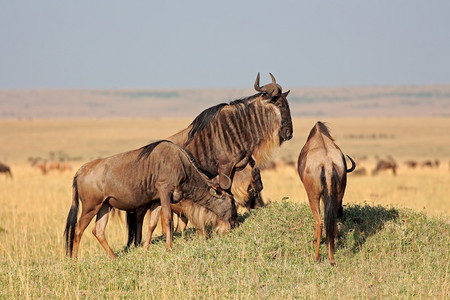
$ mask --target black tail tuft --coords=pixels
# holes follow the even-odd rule
[[[133,212],[126,212],[127,220],[128,238],[127,242],[126,249],[129,249],[133,243],[133,241],[136,247],[137,245],[137,237],[136,239],[137,231],[137,215],[135,211]]]
[[[66,255],[72,256],[73,244],[75,232],[75,225],[77,221],[77,218],[79,206],[79,201],[77,185],[77,178],[75,177],[73,181],[73,200],[72,205],[69,211],[68,215],[65,229],[64,234],[65,239]]]
[[[322,167],[321,176],[321,181],[324,188],[324,204],[325,208],[324,217],[325,229],[327,242],[331,241],[334,237],[336,230],[337,223],[338,201],[337,195],[338,193],[338,188],[339,176],[335,168],[333,167],[331,182],[331,191],[329,191],[326,182],[325,171]]]

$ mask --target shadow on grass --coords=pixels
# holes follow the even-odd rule
[[[340,226],[340,236],[346,236],[351,233],[353,240],[352,251],[355,253],[359,251],[361,247],[369,237],[375,234],[381,230],[386,222],[397,219],[399,215],[398,210],[393,208],[387,208],[380,206],[370,206],[366,204],[362,205],[348,205],[344,206],[344,214],[341,220],[342,226]],[[342,248],[344,245],[338,242],[337,248]]]

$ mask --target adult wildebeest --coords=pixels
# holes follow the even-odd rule
[[[413,160],[409,160],[404,162],[406,166],[413,169],[417,167],[418,166],[418,162]]]
[[[421,163],[421,167],[423,168],[427,167],[432,168],[437,167],[435,168],[439,168],[439,160],[435,160],[434,162],[430,160],[426,160]]]
[[[262,205],[259,193],[262,187],[259,171],[259,167],[270,161],[274,150],[284,142],[292,138],[293,129],[289,105],[287,101],[288,91],[283,93],[281,86],[277,84],[274,76],[270,74],[272,82],[260,87],[260,74],[258,73],[253,87],[258,93],[251,96],[233,101],[228,104],[224,103],[208,108],[199,114],[188,127],[167,139],[183,147],[193,156],[201,170],[207,174],[210,179],[215,179],[224,190],[231,189],[237,204],[250,208],[249,201],[255,201]],[[141,230],[144,213],[138,211],[137,216],[137,230],[130,230],[138,235],[134,238],[129,236],[128,241],[128,247],[133,239],[137,246],[140,242]],[[130,229],[136,220],[128,215],[128,224]]]
[[[353,171],[355,167],[354,161],[348,156],[352,163],[352,167],[347,169],[345,158],[340,149],[335,143],[326,125],[321,122],[317,122],[310,132],[305,145],[301,150],[298,161],[298,171],[308,196],[310,206],[315,222],[315,232],[314,236],[315,250],[315,259],[319,261],[319,251],[322,233],[322,223],[320,217],[320,199],[322,199],[324,204],[324,218],[327,246],[328,244],[328,258],[331,265],[335,265],[334,254],[334,241],[337,236],[337,219],[342,213],[342,200],[344,195],[348,173]]]
[[[259,87],[259,72],[254,85],[258,93],[249,97],[233,101],[228,104],[223,103],[207,109],[194,119],[189,127],[168,138],[177,144],[182,145],[196,160],[201,168],[212,178],[218,176],[218,182],[223,189],[229,189],[233,183],[228,179],[233,179],[235,171],[244,169],[253,157],[257,167],[269,161],[275,148],[279,147],[283,142],[292,138],[293,130],[289,106],[286,98],[289,92],[284,93],[271,73],[272,83]],[[242,187],[246,192],[247,186]]]
[[[65,230],[66,250],[70,256],[77,257],[78,247],[83,232],[95,214],[97,217],[93,233],[111,258],[116,257],[105,239],[104,232],[108,219],[108,213],[112,207],[127,211],[134,210],[144,206],[148,207],[156,200],[160,201],[165,228],[166,240],[166,249],[172,249],[171,222],[172,215],[169,203],[176,203],[184,199],[188,199],[210,210],[232,226],[236,223],[237,214],[233,198],[227,193],[215,189],[208,180],[196,167],[188,154],[180,147],[169,141],[160,141],[148,145],[139,149],[115,155],[107,158],[95,160],[84,165],[77,171],[73,181],[73,201],[68,216]],[[82,212],[77,223],[78,208],[80,199],[82,203]]]
[[[10,167],[5,164],[0,162],[0,173],[4,173],[11,178],[13,177],[11,172]]]
[[[387,156],[389,157],[385,160],[381,159],[377,159],[377,163],[374,170],[372,170],[372,175],[378,175],[379,172],[383,170],[392,170],[394,176],[396,175],[397,165],[396,161],[390,156]]]

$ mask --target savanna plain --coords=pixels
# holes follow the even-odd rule
[[[120,258],[111,261],[91,233],[92,225],[86,230],[81,241],[79,260],[73,261],[65,256],[63,232],[71,202],[72,180],[77,169],[85,162],[137,148],[171,135],[189,124],[193,118],[91,119],[0,119],[0,160],[10,166],[13,178],[0,174],[0,299],[211,299],[384,298],[449,298],[450,228],[450,117],[402,118],[319,118],[326,122],[342,151],[356,161],[358,170],[366,169],[366,175],[349,174],[344,202],[344,218],[339,221],[340,237],[335,255],[337,266],[330,268],[324,243],[321,247],[321,262],[314,261],[312,244],[314,224],[306,195],[296,170],[297,158],[310,130],[318,118],[294,118],[294,137],[275,152],[274,164],[262,170],[264,207],[250,211],[240,210],[240,226],[222,236],[213,234],[207,238],[201,236],[192,228],[175,235],[173,252],[165,252],[164,236],[156,236],[147,252],[140,247],[124,251],[126,240],[125,214],[116,214],[110,218],[106,231],[108,242]],[[71,170],[52,170],[45,174],[29,163],[38,157],[42,160],[64,162],[71,166]],[[378,159],[394,158],[398,167],[395,176],[391,170],[380,171],[376,176],[371,174]],[[405,161],[416,161],[419,165],[414,168],[406,166]],[[421,166],[427,160],[433,164]]]

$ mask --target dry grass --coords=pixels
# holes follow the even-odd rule
[[[450,127],[450,118],[353,118],[351,119],[325,119],[331,129],[332,134],[345,154],[352,156],[358,162],[358,168],[366,168],[369,174],[375,163],[375,157],[386,158],[389,154],[396,159],[399,166],[397,177],[385,171],[378,176],[350,176],[345,201],[351,203],[370,203],[412,208],[436,215],[450,213],[450,201],[446,195],[448,193],[447,182],[450,175],[449,165],[450,155],[450,136],[447,132]],[[21,168],[28,173],[28,157],[40,157],[49,159],[51,153],[63,153],[70,158],[78,158],[73,164],[72,175],[82,163],[99,157],[103,157],[143,146],[148,143],[171,135],[189,124],[190,119],[100,119],[96,120],[0,120],[0,160],[10,165],[14,174]],[[294,167],[285,166],[274,170],[263,171],[264,190],[263,195],[266,200],[273,201],[286,197],[295,202],[307,202],[306,195]],[[297,161],[298,155],[316,119],[306,118],[296,118],[294,122],[294,138],[284,144],[275,154],[275,161]],[[404,160],[414,159],[419,162],[438,159],[441,163],[439,167],[432,169],[426,168],[408,169],[404,164]],[[26,181],[32,184],[36,181],[56,180],[57,176],[44,178],[38,177]],[[8,184],[7,180],[0,176],[0,184]],[[70,180],[59,188],[64,189],[70,185]],[[20,180],[20,174],[16,174],[15,179]]]
[[[446,132],[450,126],[450,118],[428,118],[420,119],[327,119],[337,143],[345,153],[357,159],[359,166],[370,170],[374,164],[374,157],[392,155],[400,165],[398,176],[382,172],[379,176],[349,176],[344,203],[366,203],[370,206],[348,206],[347,211],[352,214],[344,225],[346,235],[336,255],[340,268],[331,271],[326,262],[317,264],[312,261],[312,248],[308,246],[312,233],[312,218],[306,205],[283,205],[270,207],[252,214],[239,229],[224,237],[203,240],[187,232],[185,238],[176,237],[174,243],[176,251],[170,255],[164,254],[164,243],[156,241],[147,255],[136,249],[114,262],[109,261],[88,227],[81,243],[79,265],[65,259],[62,235],[71,200],[72,177],[78,167],[86,161],[139,147],[153,140],[169,136],[190,123],[188,119],[52,120],[0,120],[0,160],[10,165],[14,176],[12,180],[0,173],[0,298],[32,299],[41,298],[207,298],[273,298],[284,294],[286,298],[371,297],[447,297],[449,292],[448,275],[448,237],[441,246],[435,232],[448,233],[450,206],[448,195],[450,137]],[[295,168],[286,166],[275,170],[262,171],[265,201],[280,202],[281,198],[288,197],[288,202],[308,202]],[[68,158],[77,158],[70,172],[53,172],[45,176],[26,162],[29,156],[51,157],[50,153],[65,153]],[[316,119],[295,119],[294,124],[295,138],[284,145],[276,154],[276,160],[295,160]],[[125,243],[125,226],[123,218],[110,220],[107,229],[108,240],[115,251],[120,251]],[[440,159],[440,169],[408,169],[402,164],[405,159]],[[389,208],[391,205],[423,211],[428,215],[442,215],[441,221]],[[409,224],[417,221],[419,228]],[[393,212],[401,217],[393,219]],[[389,207],[379,209],[378,204]]]

